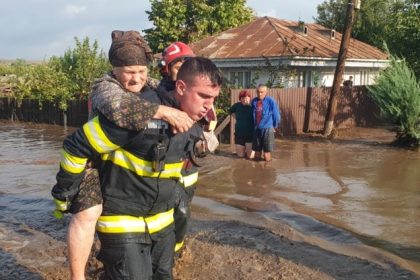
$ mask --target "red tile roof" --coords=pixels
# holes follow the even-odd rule
[[[308,31],[306,36],[298,26],[298,22],[267,17],[260,17],[249,23],[236,28],[232,28],[217,35],[208,37],[192,44],[193,49],[196,54],[215,59],[253,58],[270,57],[296,57],[337,58],[338,56],[342,34],[335,32],[335,39],[331,39],[331,30],[318,24],[306,24]],[[387,54],[372,46],[355,39],[351,39],[347,55],[348,59],[376,59],[380,60],[387,59]]]

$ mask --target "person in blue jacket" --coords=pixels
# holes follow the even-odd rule
[[[255,151],[255,160],[260,160],[263,151],[265,161],[271,161],[271,153],[274,149],[275,137],[275,130],[278,126],[281,119],[279,107],[275,100],[267,95],[267,87],[261,83],[257,88],[257,96],[252,100],[251,104],[253,112],[254,122],[255,128],[253,136],[252,150]]]

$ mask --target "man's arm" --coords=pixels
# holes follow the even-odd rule
[[[135,94],[125,91],[117,81],[110,76],[104,78],[99,80],[93,85],[90,97],[94,111],[99,111],[111,121],[121,127],[138,131],[144,129],[151,119],[162,119],[168,122],[174,128],[175,132],[185,132],[193,125],[193,121],[188,116],[185,112],[169,107],[153,103],[140,98]]]
[[[133,130],[142,130],[146,126],[148,121],[152,119],[158,109],[159,104],[155,104],[142,99],[139,99],[137,95],[129,92],[123,89],[121,84],[110,75],[106,75],[105,77],[95,82],[90,93],[90,97],[94,116],[100,112],[112,122],[121,127]]]
[[[155,119],[161,119],[169,123],[172,127],[173,132],[176,133],[180,133],[188,131],[194,124],[194,121],[184,112],[180,110],[170,107],[162,105],[158,105],[158,109],[153,117]]]
[[[273,115],[273,120],[274,128],[277,128],[281,120],[281,116],[278,104],[276,103],[274,99],[272,101],[272,106],[273,112],[272,117]]]

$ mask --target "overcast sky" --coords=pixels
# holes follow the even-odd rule
[[[28,60],[40,60],[47,59],[53,55],[62,56],[66,50],[75,46],[74,39],[76,37],[82,40],[86,37],[98,41],[100,48],[107,51],[110,44],[110,34],[112,30],[142,30],[153,26],[147,19],[146,10],[150,10],[150,3],[146,0],[122,0],[118,1],[112,0],[0,0],[0,59],[13,59],[20,58]],[[258,16],[268,16],[296,21],[300,19],[309,22],[313,22],[313,17],[317,16],[316,7],[324,0],[247,0],[247,4],[256,11]]]

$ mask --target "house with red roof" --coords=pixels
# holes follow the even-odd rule
[[[216,35],[205,38],[192,44],[193,51],[198,55],[210,58],[222,71],[227,79],[236,87],[247,88],[270,81],[273,87],[307,87],[332,86],[342,35],[336,31],[317,24],[307,24],[299,22],[268,17],[260,17],[247,24],[227,30]],[[343,80],[353,76],[353,85],[366,85],[373,84],[380,71],[388,66],[388,55],[375,47],[355,39],[351,39],[348,49]]]

